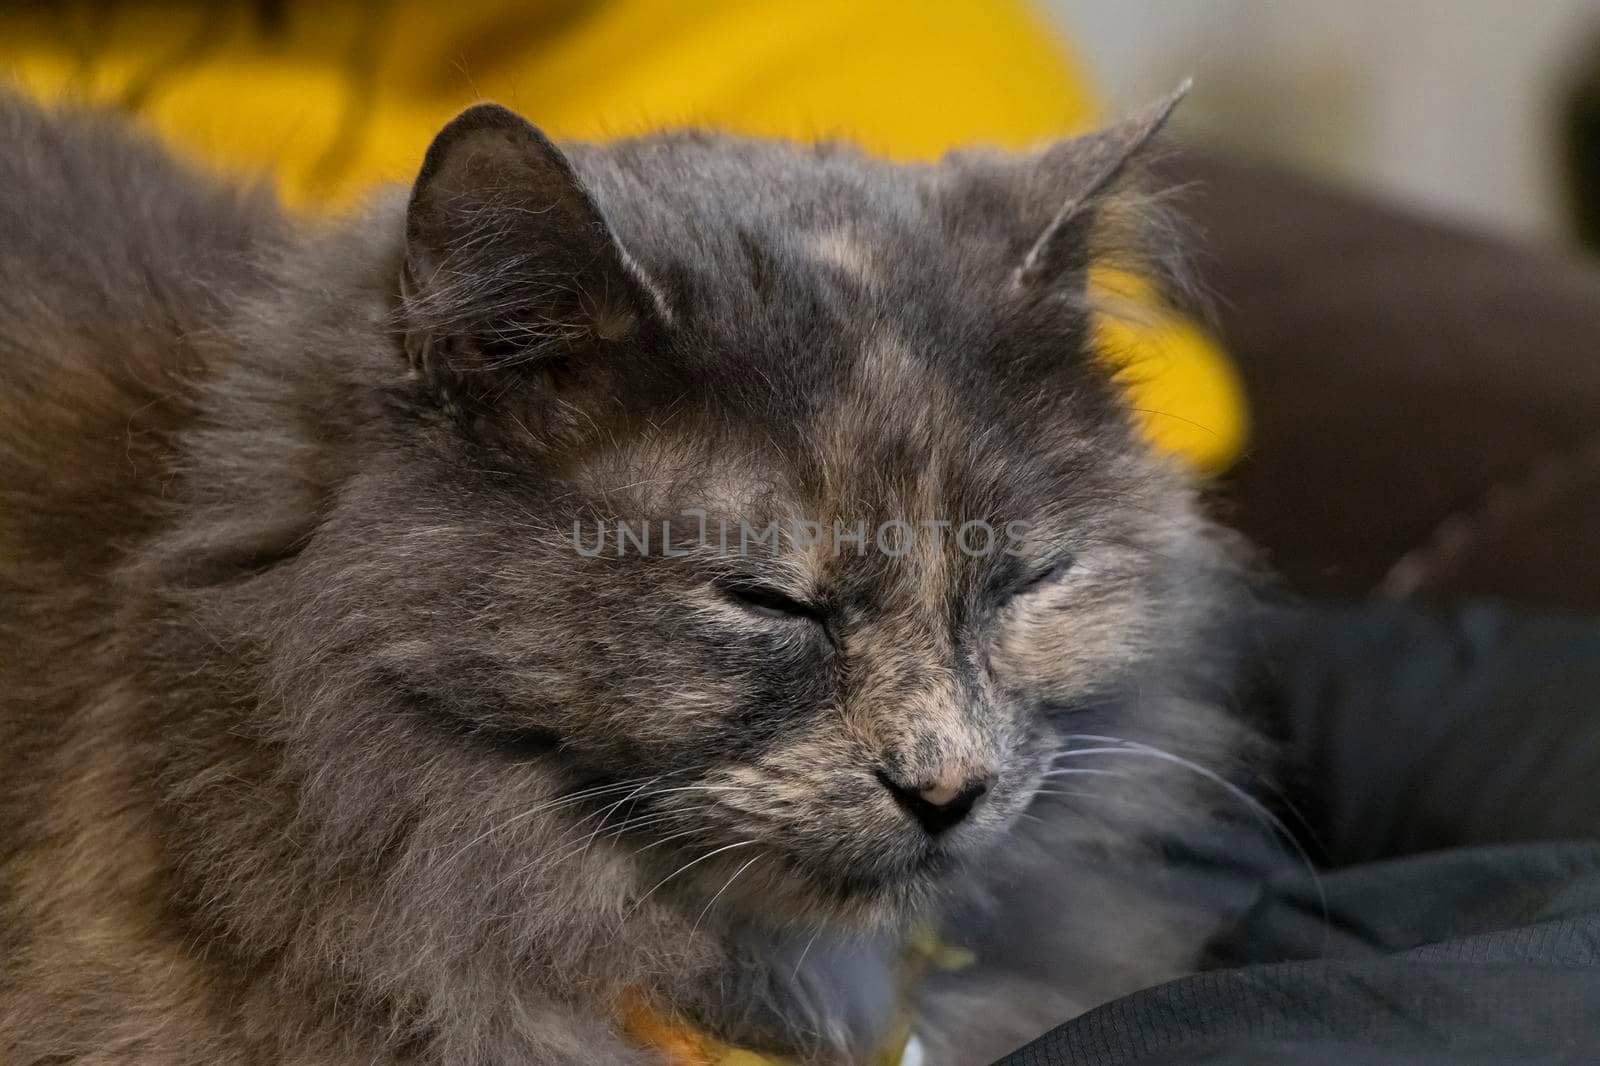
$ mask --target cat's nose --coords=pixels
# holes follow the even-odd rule
[[[914,817],[932,835],[941,834],[963,821],[993,785],[994,774],[987,773],[964,778],[950,778],[914,787],[900,784],[886,774],[880,773],[879,778],[901,807]]]

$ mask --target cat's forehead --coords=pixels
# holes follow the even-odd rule
[[[882,323],[851,339],[848,356],[831,361],[825,373],[808,364],[704,364],[682,382],[684,399],[630,417],[626,430],[606,433],[606,442],[581,479],[631,514],[659,517],[696,511],[779,534],[766,547],[785,547],[803,522],[830,532],[823,542],[800,554],[839,556],[839,536],[867,537],[863,548],[915,562],[927,553],[891,551],[883,546],[910,531],[947,538],[969,522],[984,544],[997,548],[1009,522],[1034,520],[1066,491],[1106,479],[1107,440],[1068,405],[1039,404],[1037,417],[1008,410],[1004,398],[975,396],[917,341]]]
[[[658,354],[679,381],[668,416],[644,418],[645,433],[623,438],[615,476],[674,488],[679,501],[701,497],[748,513],[784,511],[810,519],[952,521],[998,519],[1027,510],[1026,501],[1059,492],[1061,482],[1092,463],[1110,420],[1099,375],[1082,373],[1080,321],[1020,317],[1006,287],[1026,244],[1015,229],[973,224],[968,205],[952,203],[936,167],[900,167],[853,154],[694,135],[633,142],[580,155],[576,164],[623,247],[660,292],[674,318],[669,347]]]
[[[937,369],[983,382],[996,339],[1016,325],[1016,301],[1008,289],[1031,232],[1001,211],[992,211],[937,165],[894,165],[847,150],[679,133],[584,150],[574,162],[615,236],[670,318],[680,354],[714,365],[710,389],[727,379],[746,392],[743,375],[779,375],[787,394],[813,404],[865,387],[908,396]],[[1012,386],[1014,376],[1001,373],[986,391]],[[1057,353],[1068,354],[1076,339],[1061,335]]]
[[[869,157],[844,145],[812,146],[692,132],[662,134],[600,146],[584,146],[572,152],[573,166],[609,221],[631,227],[639,217],[670,227],[675,219],[690,227],[720,222],[733,225],[762,223],[815,229],[831,218],[906,216],[931,203],[929,192],[938,184],[938,168],[924,165],[900,165]]]
[[[631,257],[666,293],[684,303],[738,305],[750,299],[816,300],[815,289],[845,279],[934,299],[951,290],[952,273],[975,259],[1003,258],[1010,233],[969,228],[955,239],[967,206],[935,165],[892,165],[845,148],[815,147],[697,134],[662,135],[583,152],[574,162],[610,226]]]

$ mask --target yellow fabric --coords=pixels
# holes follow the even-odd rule
[[[271,176],[290,205],[302,209],[343,208],[377,182],[410,180],[433,133],[465,104],[488,97],[520,110],[557,139],[598,139],[692,123],[757,135],[848,139],[889,158],[926,159],[956,145],[979,143],[1018,148],[1085,130],[1101,116],[1081,71],[1058,40],[1020,0],[716,0],[626,0],[596,5],[566,0],[402,0],[332,3],[288,0],[271,4],[61,4],[0,11],[0,66],[36,96],[121,102],[177,146],[236,176]],[[1192,324],[1165,315],[1153,322],[1103,324],[1099,337],[1120,367],[1151,439],[1210,473],[1226,468],[1244,444],[1245,410],[1238,382],[1224,355]]]
[[[790,1060],[729,1047],[656,1010],[641,997],[628,997],[622,1012],[622,1032],[629,1041],[638,1047],[651,1049],[669,1066],[797,1066]],[[889,1051],[875,1066],[898,1066],[900,1055]]]
[[[631,995],[624,1002],[621,1013],[623,1035],[635,1045],[653,1050],[670,1066],[722,1066],[725,1048],[715,1041],[657,1010],[641,996]]]

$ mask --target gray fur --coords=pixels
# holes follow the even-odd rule
[[[653,1062],[617,1029],[624,998],[642,996],[734,1042],[831,1062],[859,1057],[891,1019],[899,945],[914,927],[958,915],[950,940],[1070,893],[1070,919],[1036,933],[1063,953],[1050,968],[991,952],[973,978],[934,981],[919,1024],[946,1061],[970,1061],[1091,1003],[1190,966],[1207,922],[1162,899],[1150,837],[1206,827],[1217,798],[1204,779],[1156,759],[1120,758],[1087,798],[1037,795],[1066,733],[1116,733],[1225,772],[1249,753],[1248,733],[1213,702],[1238,576],[1183,479],[1140,445],[1112,381],[1087,353],[1082,276],[1010,280],[1061,204],[1086,191],[1113,205],[1119,183],[1083,190],[1070,145],[1028,160],[964,154],[937,166],[893,167],[838,147],[806,148],[689,133],[559,151],[508,112],[473,110],[442,133],[413,192],[387,192],[346,223],[290,226],[266,193],[229,190],[187,170],[111,119],[0,100],[0,836],[0,1061],[96,1063]],[[1023,520],[1034,530],[1026,560],[934,549],[829,559],[782,542],[747,556],[580,557],[570,542],[574,521],[661,518],[696,508],[759,522],[779,516]],[[985,772],[994,785],[962,825],[933,839],[897,806],[882,777],[914,787]],[[757,580],[817,606],[818,619],[754,611],[729,592]],[[941,1025],[1000,990],[1017,1010],[1011,1026]],[[1046,581],[1028,572],[1071,553],[1077,564]]]

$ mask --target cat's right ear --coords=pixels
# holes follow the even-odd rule
[[[580,359],[598,347],[628,343],[661,324],[665,311],[613,235],[595,203],[560,150],[536,128],[506,108],[481,103],[448,122],[430,145],[411,194],[406,221],[406,248],[400,288],[403,343],[414,372],[452,401],[502,395],[516,375],[525,375],[559,359]]]
[[[1090,267],[1099,255],[1118,252],[1118,242],[1138,243],[1146,234],[1115,234],[1097,247],[1096,231],[1115,211],[1125,187],[1141,168],[1136,166],[1190,87],[1187,80],[1174,91],[1113,126],[1050,145],[1042,151],[1014,156],[971,150],[951,152],[945,159],[953,192],[953,221],[987,234],[1002,233],[1014,244],[1008,289],[1015,296],[1082,293]]]

